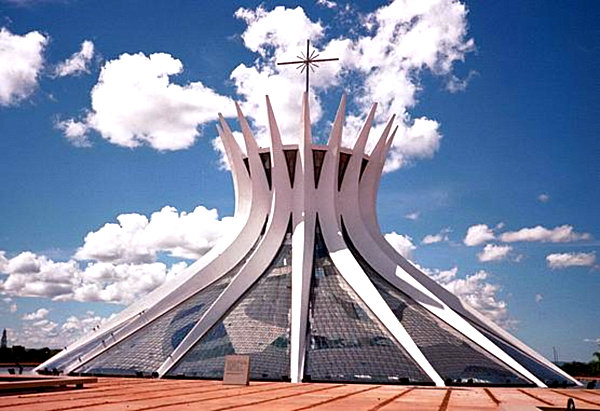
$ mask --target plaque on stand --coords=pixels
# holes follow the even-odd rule
[[[230,385],[249,385],[250,356],[246,355],[227,355],[225,358],[225,367],[224,371],[223,384]]]

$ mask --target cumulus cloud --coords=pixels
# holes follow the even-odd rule
[[[93,57],[94,53],[94,43],[88,40],[84,40],[81,46],[81,50],[71,55],[71,57],[57,65],[54,72],[55,76],[60,77],[75,75],[80,75],[84,73],[89,73],[89,64]]]
[[[30,252],[24,252],[9,260],[8,265],[3,272],[9,276],[0,284],[0,291],[5,294],[13,296],[44,297],[56,298],[71,292],[76,276],[79,271],[79,267],[75,261],[61,262],[55,262],[45,256],[39,256]]]
[[[421,243],[426,245],[431,244],[450,241],[449,240],[448,233],[452,231],[448,228],[444,228],[446,229],[442,229],[439,233],[435,234],[431,234],[424,236],[421,242]]]
[[[277,67],[276,62],[295,60],[298,53],[304,49],[306,37],[319,46],[322,57],[339,56],[339,62],[321,65],[318,75],[314,76],[311,83],[311,118],[315,123],[323,116],[320,96],[322,92],[340,83],[345,76],[352,75],[352,82],[348,82],[348,88],[356,84],[350,95],[350,108],[343,140],[345,145],[353,144],[368,108],[374,101],[379,103],[373,134],[378,134],[392,114],[398,114],[399,128],[384,171],[389,172],[412,163],[415,159],[430,158],[439,149],[441,138],[438,122],[425,117],[413,118],[407,111],[417,103],[416,94],[420,89],[418,78],[420,73],[426,70],[436,75],[444,76],[450,74],[454,62],[463,60],[466,54],[474,48],[474,42],[466,37],[466,8],[462,3],[450,0],[439,0],[428,2],[415,2],[395,1],[368,14],[360,16],[367,30],[364,34],[353,38],[341,37],[334,39],[326,39],[326,29],[321,22],[313,22],[300,7],[292,9],[280,6],[268,11],[261,6],[254,10],[241,8],[235,14],[248,25],[242,36],[245,46],[260,56],[251,66],[241,64],[230,74],[242,99],[242,107],[257,128],[260,144],[267,145],[263,95],[270,94],[277,112],[284,142],[295,142],[299,120],[300,98],[289,98],[300,95],[303,86],[295,71],[287,66]],[[374,144],[371,138],[369,146]]]
[[[205,124],[216,119],[219,111],[229,115],[233,114],[233,103],[231,99],[220,95],[200,82],[191,82],[184,85],[180,85],[171,81],[172,76],[182,73],[183,67],[181,61],[166,53],[155,53],[148,56],[142,53],[132,54],[125,53],[113,60],[107,61],[102,68],[98,81],[91,91],[91,108],[84,119],[69,119],[59,122],[58,127],[64,131],[67,138],[76,143],[87,140],[86,135],[89,130],[94,130],[103,138],[113,144],[130,148],[146,145],[158,150],[178,150],[190,147],[200,135],[200,128]]]
[[[569,225],[558,226],[552,229],[549,229],[539,225],[531,228],[523,228],[517,231],[507,232],[501,234],[500,239],[505,242],[541,242],[564,243],[590,239],[593,237],[588,233],[579,233],[575,232],[573,227]]]
[[[110,318],[105,318],[98,315],[92,311],[88,311],[80,316],[70,316],[61,323],[45,318],[34,322],[28,321],[22,323],[20,329],[10,329],[10,340],[16,344],[34,348],[48,347],[53,348],[62,348],[91,332],[94,327],[102,324]]]
[[[242,96],[241,106],[245,114],[252,119],[260,146],[266,146],[270,143],[267,134],[268,124],[265,108],[264,96],[268,94],[276,111],[278,124],[284,144],[296,143],[300,118],[301,102],[300,97],[305,86],[299,79],[296,71],[285,66],[282,70],[276,66],[277,61],[297,60],[296,55],[305,48],[306,39],[310,38],[314,43],[323,37],[324,28],[320,22],[312,22],[301,7],[289,9],[279,5],[269,12],[261,6],[254,10],[241,8],[236,11],[235,16],[246,23],[247,27],[242,36],[245,47],[261,56],[251,65],[240,64],[232,72],[230,76],[236,87],[238,94]],[[328,65],[312,81],[313,88],[319,84],[323,87],[327,85],[318,83],[326,78],[335,83],[335,75],[339,68]],[[322,108],[316,92],[310,94],[311,102],[311,119],[314,123],[321,118]]]
[[[41,320],[45,319],[48,315],[50,311],[48,309],[44,308],[40,308],[34,312],[26,314],[22,317],[23,320],[28,321],[32,321]]]
[[[421,269],[433,279],[488,318],[500,326],[507,329],[514,328],[517,322],[509,315],[507,303],[498,294],[502,288],[498,284],[494,284],[489,282],[491,274],[483,270],[481,270],[471,275],[467,275],[463,278],[458,277],[458,268],[455,267],[449,270],[437,270]]]
[[[11,271],[10,259],[8,268],[3,272],[9,276],[0,285],[0,292],[6,295],[25,297],[44,297],[59,301],[73,300],[78,301],[100,301],[113,303],[128,304],[154,289],[179,273],[188,265],[184,262],[173,264],[170,268],[165,264],[160,262],[133,264],[117,264],[98,262],[90,262],[84,268],[76,261],[56,262],[46,257],[29,253],[37,262],[38,268],[27,271]],[[28,313],[24,319],[36,320],[45,320],[44,312]]]
[[[317,0],[317,4],[325,7],[331,9],[338,7],[337,3],[333,1],[327,0]]]
[[[550,254],[546,256],[546,260],[549,267],[553,269],[561,269],[569,267],[590,267],[594,265],[596,261],[596,256],[595,252],[591,252],[587,253],[583,252],[571,252],[569,253],[556,253]]]
[[[15,257],[7,261],[6,266],[6,271],[14,273],[39,272],[40,270],[41,264],[36,255],[30,252],[26,251],[21,253]]]
[[[512,246],[504,245],[486,244],[483,250],[477,255],[480,262],[500,261],[506,258],[512,250]]]
[[[384,235],[385,238],[399,254],[408,259],[412,259],[414,250],[417,248],[413,243],[411,237],[402,235],[395,232],[391,232]]]
[[[185,262],[173,264],[170,268],[164,263],[156,262],[145,264],[123,264],[101,263],[91,263],[80,273],[71,293],[56,299],[58,300],[99,301],[128,304],[143,296],[174,277],[188,266]]]
[[[157,253],[166,252],[169,256],[191,259],[197,259],[209,250],[223,234],[229,232],[233,229],[230,218],[219,219],[216,209],[208,209],[200,205],[191,213],[183,212],[179,213],[174,207],[166,206],[159,211],[151,214],[150,218],[136,213],[122,214],[117,217],[117,223],[108,223],[99,229],[86,235],[83,246],[78,249],[74,257],[79,260],[94,260],[102,262],[121,263],[148,263],[156,260]]]
[[[476,246],[495,239],[495,234],[491,228],[484,224],[478,224],[468,228],[466,235],[463,241],[465,245],[470,246]]]
[[[3,272],[5,269],[8,263],[8,259],[6,257],[6,252],[0,250],[0,272]]]
[[[39,76],[44,64],[43,52],[48,42],[48,38],[37,31],[32,31],[24,35],[14,34],[4,27],[0,29],[0,59],[3,63],[0,66],[0,106],[7,106],[16,104],[31,95],[38,85]]]
[[[258,56],[252,64],[240,64],[230,74],[242,107],[256,133],[259,145],[266,146],[268,125],[264,107],[264,94],[271,96],[284,144],[297,142],[301,102],[299,97],[304,87],[293,67],[276,65],[281,61],[293,59],[302,51],[307,37],[320,48],[322,57],[339,56],[339,63],[322,65],[311,81],[311,118],[314,124],[322,118],[323,110],[321,99],[324,92],[344,81],[350,90],[349,109],[343,141],[345,145],[353,144],[370,105],[377,101],[379,105],[372,134],[377,135],[393,113],[397,115],[399,129],[385,167],[386,173],[411,164],[414,160],[431,158],[439,148],[442,136],[439,122],[425,117],[413,117],[408,111],[417,104],[417,94],[421,89],[419,78],[426,71],[442,78],[450,76],[454,63],[464,60],[466,54],[474,49],[473,39],[467,39],[466,6],[455,0],[434,0],[427,2],[407,2],[399,0],[357,17],[366,29],[358,36],[354,30],[349,37],[330,38],[322,22],[310,20],[302,7],[290,8],[279,6],[269,10],[260,5],[257,9],[239,8],[234,15],[247,25],[241,36],[244,46]],[[85,118],[63,120],[56,125],[72,143],[81,146],[89,145],[88,132],[94,130],[111,143],[127,147],[137,147],[144,144],[159,150],[175,150],[189,148],[200,134],[199,127],[215,119],[219,110],[227,117],[234,115],[231,100],[198,82],[181,85],[171,82],[171,77],[182,72],[183,66],[180,61],[165,53],[146,54],[125,54],[105,63],[97,83],[91,93],[92,104]],[[334,2],[324,1],[321,5],[334,6]],[[368,146],[372,147],[375,140],[371,138]]]
[[[174,263],[169,266],[157,260],[161,253],[177,258],[196,259],[212,248],[221,236],[232,232],[235,228],[230,217],[220,218],[215,210],[199,206],[191,212],[178,212],[175,208],[167,206],[147,217],[136,213],[118,215],[116,223],[107,223],[98,230],[89,233],[73,257],[66,262],[56,262],[46,256],[27,251],[7,259],[5,252],[0,251],[0,272],[8,276],[0,283],[0,292],[6,296],[45,297],[55,300],[98,301],[127,304],[144,295],[175,276],[187,267],[187,262]]]
[[[72,144],[77,147],[91,147],[91,142],[88,135],[89,127],[87,123],[83,122],[71,118],[64,120],[60,120],[56,122],[55,127],[61,131],[62,131],[66,139]]]
[[[383,172],[390,172],[403,167],[409,164],[414,160],[432,158],[434,154],[439,148],[442,136],[439,131],[439,122],[424,117],[422,117],[412,120],[407,120],[401,123],[389,153]]]

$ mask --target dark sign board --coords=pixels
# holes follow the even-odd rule
[[[246,355],[227,355],[225,358],[225,368],[224,372],[223,383],[229,385],[249,385],[250,356]]]

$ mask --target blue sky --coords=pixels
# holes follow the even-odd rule
[[[154,2],[14,1],[0,1],[0,251],[1,327],[10,328],[13,342],[29,345],[62,345],[172,276],[213,245],[228,226],[233,209],[233,188],[214,142],[216,112],[231,116],[234,99],[240,101],[261,140],[265,118],[264,95],[270,94],[285,137],[293,140],[303,80],[291,67],[276,69],[274,61],[295,56],[308,35],[322,52],[342,59],[316,73],[313,80],[313,133],[323,142],[342,91],[350,95],[347,142],[371,103],[379,102],[377,125],[397,113],[401,130],[381,186],[378,203],[380,225],[390,241],[435,277],[550,359],[555,345],[562,360],[589,360],[600,339],[598,315],[600,282],[599,156],[600,96],[600,35],[596,20],[600,7],[597,2],[456,2],[445,0],[427,2],[304,2],[225,2],[214,8],[199,2]]]

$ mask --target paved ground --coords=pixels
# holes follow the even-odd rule
[[[505,409],[535,410],[539,407],[560,407],[565,410],[568,397],[573,398],[578,409],[600,409],[600,390],[569,389],[505,388],[458,388],[446,389],[427,387],[393,386],[385,385],[328,384],[252,383],[247,387],[225,386],[219,381],[127,379],[123,378],[99,378],[98,383],[86,385],[83,389],[75,389],[0,396],[0,409],[41,411],[48,410],[149,410],[153,409],[168,410],[188,409],[209,410],[243,409],[278,410],[301,410],[305,409],[332,410],[497,410]]]

